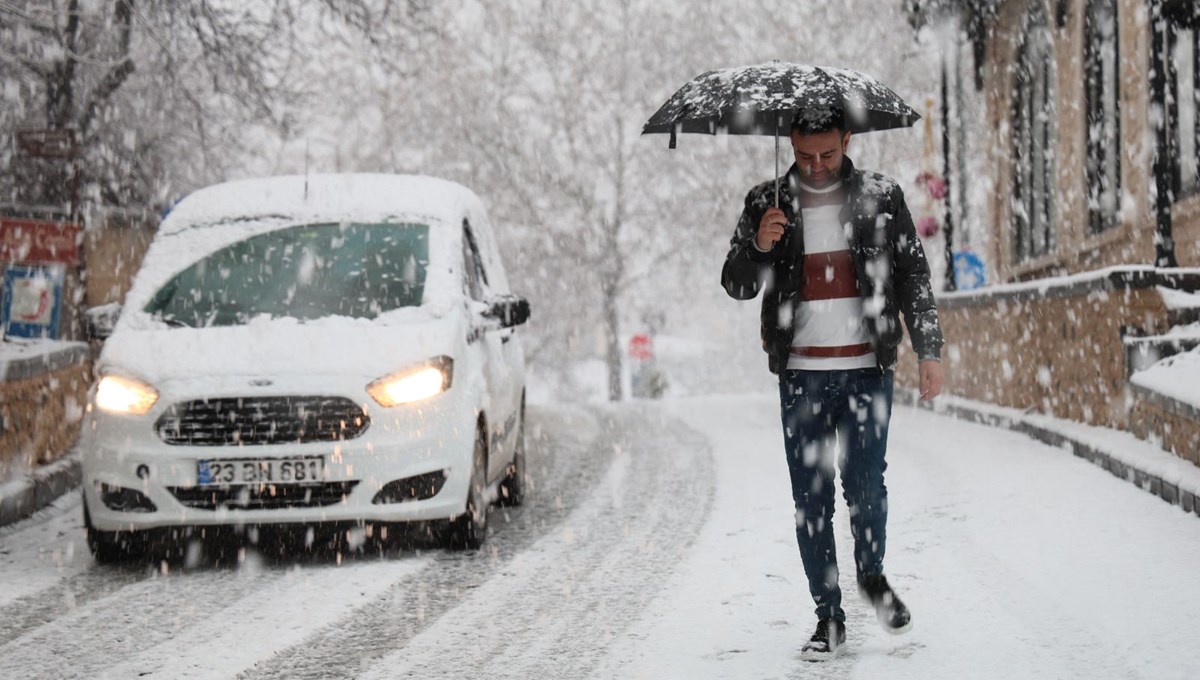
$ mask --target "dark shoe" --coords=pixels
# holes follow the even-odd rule
[[[898,635],[909,631],[912,627],[911,616],[909,610],[892,589],[883,575],[865,577],[858,582],[860,595],[875,608],[877,617],[884,630],[890,633]]]
[[[845,623],[832,619],[821,619],[818,623],[815,631],[810,639],[803,647],[801,653],[801,659],[807,661],[825,661],[835,659],[840,655],[846,638],[845,631]]]

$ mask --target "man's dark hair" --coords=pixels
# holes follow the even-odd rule
[[[791,133],[796,134],[806,135],[821,134],[832,130],[845,131],[844,112],[840,107],[817,107],[802,109],[796,113],[791,124]]]

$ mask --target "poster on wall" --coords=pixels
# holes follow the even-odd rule
[[[59,322],[62,304],[62,294],[65,276],[65,267],[59,264],[53,265],[10,265],[5,269],[2,306],[0,312],[4,336],[9,337],[58,339],[59,335]]]
[[[986,266],[980,257],[971,251],[965,249],[954,254],[953,259],[954,272],[956,288],[962,291],[978,289],[986,284]]]
[[[64,222],[0,217],[0,261],[18,263],[59,263],[73,266],[79,263],[82,228],[78,225]]]

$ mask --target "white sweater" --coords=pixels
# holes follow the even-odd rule
[[[841,370],[875,367],[876,358],[869,345],[870,339],[863,323],[863,307],[849,244],[849,224],[841,226],[839,216],[844,200],[840,184],[818,189],[801,184],[799,198],[802,213],[804,254],[804,283],[801,300],[797,307],[791,355],[786,367],[790,370]]]

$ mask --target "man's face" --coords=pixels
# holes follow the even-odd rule
[[[838,181],[843,158],[850,139],[850,133],[834,129],[823,133],[811,134],[792,133],[791,138],[797,165],[802,179],[805,183],[815,187],[824,186]]]

